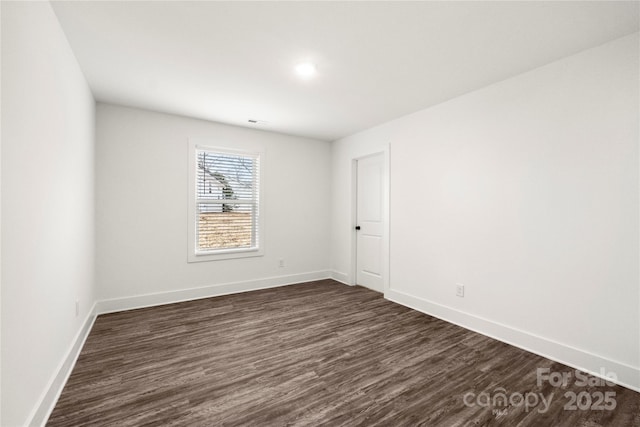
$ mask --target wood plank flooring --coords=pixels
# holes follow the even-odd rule
[[[578,386],[573,369],[388,301],[375,292],[326,280],[310,283],[98,316],[74,369],[49,420],[47,426],[333,426],[640,426],[640,394],[618,386]],[[565,410],[567,392],[586,392],[590,398],[597,392],[614,392],[615,410]],[[537,368],[573,375],[566,387],[553,387],[547,380],[537,386]],[[517,395],[536,393],[551,401],[545,412],[541,400],[536,407],[521,405]],[[512,403],[494,400],[501,386]],[[485,405],[487,395],[495,405]]]

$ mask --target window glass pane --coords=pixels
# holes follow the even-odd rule
[[[230,249],[255,248],[257,240],[256,226],[257,222],[257,158],[252,156],[201,150],[197,150],[196,193],[198,199],[197,204],[197,237],[196,245],[198,251],[212,251]]]
[[[197,197],[201,199],[222,200],[240,200],[249,201],[254,200],[257,186],[256,177],[256,158],[246,156],[205,151],[197,151]],[[224,209],[232,209],[229,205]]]
[[[205,251],[224,249],[247,248],[255,247],[255,240],[253,230],[255,209],[253,204],[249,204],[235,205],[232,211],[225,211],[223,203],[198,203],[198,231],[197,242],[198,250]]]

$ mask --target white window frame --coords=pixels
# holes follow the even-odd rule
[[[197,262],[223,260],[242,258],[264,256],[264,200],[263,196],[264,180],[264,151],[257,151],[234,149],[214,146],[200,140],[189,139],[189,156],[188,179],[189,183],[188,192],[189,196],[188,207],[188,262]],[[210,251],[198,251],[197,246],[197,231],[198,211],[197,206],[198,202],[197,195],[197,161],[196,156],[197,150],[205,150],[218,153],[255,157],[258,161],[258,193],[257,221],[252,232],[257,234],[256,247],[248,248],[240,248],[222,249]]]

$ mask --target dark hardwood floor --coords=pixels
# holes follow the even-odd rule
[[[167,305],[99,316],[47,425],[52,426],[356,426],[590,426],[640,426],[640,394],[618,386],[581,386],[573,369],[383,299],[379,293],[326,280],[311,283]],[[566,386],[554,387],[547,380],[537,385],[537,368],[572,375]],[[594,408],[616,406],[614,410],[566,409],[572,403],[565,393],[582,393],[580,405],[585,408],[588,398]],[[500,399],[502,391],[508,402]],[[528,406],[518,396],[528,399]]]

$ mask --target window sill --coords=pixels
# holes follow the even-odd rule
[[[236,259],[263,256],[265,251],[262,249],[234,249],[211,253],[205,252],[190,252],[188,258],[188,262],[191,263],[213,261]]]

